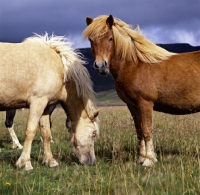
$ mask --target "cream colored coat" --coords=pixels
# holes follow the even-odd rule
[[[59,165],[53,157],[50,147],[49,105],[60,103],[70,118],[72,122],[71,139],[74,150],[78,157],[80,162],[84,164],[92,164],[95,162],[94,145],[94,139],[98,133],[98,126],[96,116],[99,114],[93,101],[93,93],[90,79],[87,71],[82,65],[84,62],[74,50],[70,46],[64,37],[50,37],[46,34],[43,36],[37,36],[30,38],[23,42],[18,44],[6,43],[0,43],[0,68],[1,72],[0,77],[0,111],[11,109],[24,108],[30,108],[23,151],[16,164],[19,167],[24,166],[26,171],[32,169],[30,158],[31,146],[35,133],[38,122],[40,123],[41,133],[44,143],[44,153],[43,162],[51,167]]]

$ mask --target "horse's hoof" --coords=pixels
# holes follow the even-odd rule
[[[13,143],[13,147],[11,148],[16,149],[22,149],[24,147],[19,143]]]
[[[58,162],[54,159],[52,159],[49,163],[49,167],[51,168],[59,166]]]
[[[144,162],[143,161],[142,166],[148,167],[152,167],[157,161],[157,159],[155,158],[151,158],[153,159],[146,158]]]
[[[16,163],[17,164],[15,164],[17,168],[21,168],[23,165],[21,158],[19,158]]]
[[[26,171],[33,170],[33,168],[30,161],[28,162],[24,165],[24,170]]]
[[[146,159],[142,156],[139,156],[138,160],[137,161],[138,164],[143,164],[145,160]]]
[[[58,162],[54,159],[50,159],[52,160],[43,160],[42,164],[44,164],[50,167],[51,168],[59,166]]]
[[[16,163],[16,167],[18,168],[22,168],[23,166],[25,171],[32,170],[33,168],[31,164],[30,160],[26,162],[23,160],[21,160],[20,157]]]

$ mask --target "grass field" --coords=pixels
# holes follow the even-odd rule
[[[101,128],[100,138],[95,142],[95,150],[97,159],[97,163],[93,166],[83,166],[79,164],[71,149],[68,138],[68,133],[65,127],[65,116],[63,111],[59,107],[55,110],[52,116],[52,133],[54,141],[51,145],[52,151],[60,166],[52,169],[41,165],[43,149],[39,139],[39,129],[36,135],[33,143],[31,157],[34,170],[26,172],[20,169],[15,169],[15,163],[21,153],[21,150],[12,150],[10,140],[6,129],[4,126],[5,112],[0,112],[0,125],[1,129],[0,140],[0,194],[4,195],[8,194],[31,195],[41,194],[45,195],[49,194],[78,195],[135,195],[139,194],[144,195],[163,195],[200,194],[200,149],[199,145],[200,137],[200,114],[189,115],[185,116],[173,116],[155,112],[154,115],[154,137],[155,149],[157,153],[158,163],[149,169],[136,164],[137,156],[137,141],[136,134],[133,127],[133,122],[126,107],[121,106],[119,107],[102,107],[100,112]],[[28,110],[18,111],[15,120],[15,126],[16,132],[22,144],[24,140],[24,131],[26,124]]]

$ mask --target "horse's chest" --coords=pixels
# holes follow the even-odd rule
[[[127,86],[120,82],[117,82],[117,79],[115,82],[115,86],[117,93],[121,100],[125,102],[127,104],[134,104],[135,106],[136,102],[136,95],[132,89],[131,91],[131,88]]]

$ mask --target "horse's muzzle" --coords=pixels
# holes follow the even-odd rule
[[[82,156],[80,160],[79,158],[79,162],[84,165],[94,165],[96,163],[96,159],[95,156],[91,155],[93,156],[90,155],[88,156]]]
[[[100,61],[102,62],[95,61],[93,65],[93,66],[96,70],[101,76],[105,76],[109,73],[108,64],[106,61]]]

